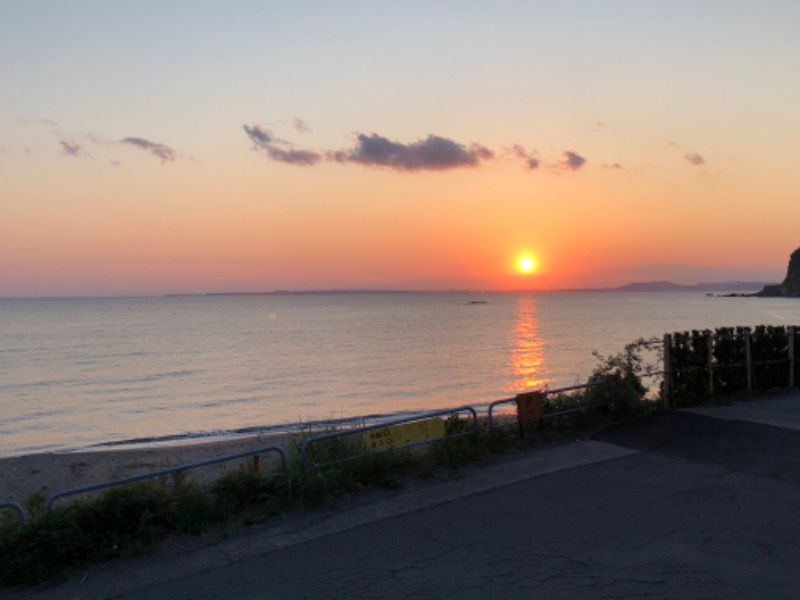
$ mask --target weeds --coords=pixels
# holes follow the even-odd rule
[[[364,434],[342,435],[314,444],[311,462],[322,467],[303,468],[301,450],[304,441],[311,435],[337,431],[332,425],[317,431],[307,430],[295,436],[287,452],[287,470],[263,474],[252,468],[231,470],[212,483],[200,484],[180,474],[111,488],[99,497],[74,501],[44,512],[46,497],[41,492],[31,496],[23,503],[28,518],[21,524],[5,515],[0,522],[0,586],[29,584],[62,577],[77,567],[122,556],[137,555],[151,550],[163,539],[173,533],[198,534],[236,522],[248,524],[262,521],[291,508],[330,505],[343,496],[370,486],[398,487],[404,475],[427,476],[437,467],[457,467],[509,449],[521,442],[508,428],[487,429],[486,419],[479,420],[477,430],[473,430],[473,422],[453,414],[444,421],[445,437],[422,448],[406,448],[380,452],[367,452]],[[564,408],[577,400],[557,397],[554,406]]]

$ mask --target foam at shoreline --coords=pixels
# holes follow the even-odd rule
[[[158,444],[136,445],[87,449],[76,451],[41,453],[12,457],[0,458],[0,501],[22,502],[33,493],[42,492],[47,496],[62,490],[89,485],[123,477],[140,474],[178,465],[246,451],[260,447],[274,445],[286,449],[291,442],[292,433],[283,432],[211,439],[205,438],[181,438],[180,443],[164,441]],[[247,459],[238,459],[193,470],[191,474],[201,480],[212,479],[229,469],[235,469],[247,463]],[[273,457],[266,457],[262,464],[267,466]]]
[[[90,485],[124,477],[152,472],[161,469],[272,445],[288,450],[293,438],[303,432],[323,430],[330,427],[345,429],[391,421],[399,418],[423,415],[427,411],[399,411],[391,414],[369,415],[359,417],[311,421],[291,426],[250,427],[234,430],[200,432],[114,441],[73,450],[31,453],[18,456],[0,457],[0,501],[22,502],[33,493],[42,492],[47,496],[62,490]],[[247,464],[248,459],[235,459],[227,462],[194,469],[187,472],[200,481],[215,479],[227,470]],[[275,455],[266,455],[261,462],[265,469],[276,459]],[[472,406],[482,413],[487,405],[477,404]]]

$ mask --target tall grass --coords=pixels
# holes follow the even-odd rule
[[[10,586],[63,578],[77,567],[122,556],[134,556],[153,550],[165,537],[176,533],[197,534],[218,528],[265,521],[292,508],[330,505],[343,496],[370,486],[397,487],[405,475],[425,476],[436,466],[458,467],[514,446],[515,431],[499,428],[488,431],[483,420],[477,433],[471,430],[471,424],[454,415],[445,421],[446,437],[421,449],[401,449],[378,453],[365,453],[363,434],[345,435],[313,444],[313,463],[329,465],[324,467],[303,469],[300,450],[305,439],[320,432],[309,429],[295,436],[287,450],[287,469],[263,473],[251,468],[232,470],[211,483],[199,483],[181,474],[111,488],[97,498],[58,503],[49,513],[44,511],[45,498],[41,493],[30,496],[24,504],[28,518],[21,525],[10,511],[0,512],[0,586]],[[321,432],[336,430],[331,426]]]
[[[300,449],[304,440],[319,431],[308,430],[294,437],[288,452],[286,471],[259,472],[252,469],[231,470],[215,481],[201,484],[181,474],[113,487],[95,499],[82,499],[56,504],[50,512],[44,512],[45,496],[40,493],[32,495],[23,503],[28,518],[20,525],[12,511],[0,511],[0,585],[29,584],[63,577],[76,567],[124,556],[137,555],[152,550],[161,540],[173,533],[198,534],[237,521],[246,523],[261,522],[290,508],[331,504],[344,494],[355,492],[369,485],[397,487],[401,475],[419,463],[421,457],[407,450],[365,455],[362,435],[344,436],[314,445],[314,460],[319,463],[335,463],[323,468],[302,469]]]

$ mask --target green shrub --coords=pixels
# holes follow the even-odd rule
[[[636,414],[642,410],[644,398],[649,389],[642,383],[642,377],[648,370],[643,355],[643,349],[648,343],[644,340],[638,340],[625,346],[624,351],[604,358],[595,351],[594,356],[600,361],[590,377],[588,382],[603,384],[586,389],[586,399],[589,404],[607,404],[612,413],[627,415]]]

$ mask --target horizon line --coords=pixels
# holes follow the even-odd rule
[[[164,298],[187,297],[296,295],[332,294],[358,294],[467,293],[510,294],[517,293],[580,293],[603,292],[654,292],[687,291],[712,291],[715,286],[726,286],[721,291],[735,291],[729,286],[745,286],[747,290],[772,285],[768,282],[742,281],[699,282],[693,284],[679,284],[665,280],[633,282],[616,286],[569,288],[529,288],[507,289],[471,289],[467,288],[429,289],[377,288],[339,288],[317,289],[281,289],[260,291],[171,292],[152,293],[106,294],[0,295],[0,299],[66,299],[113,298]]]

